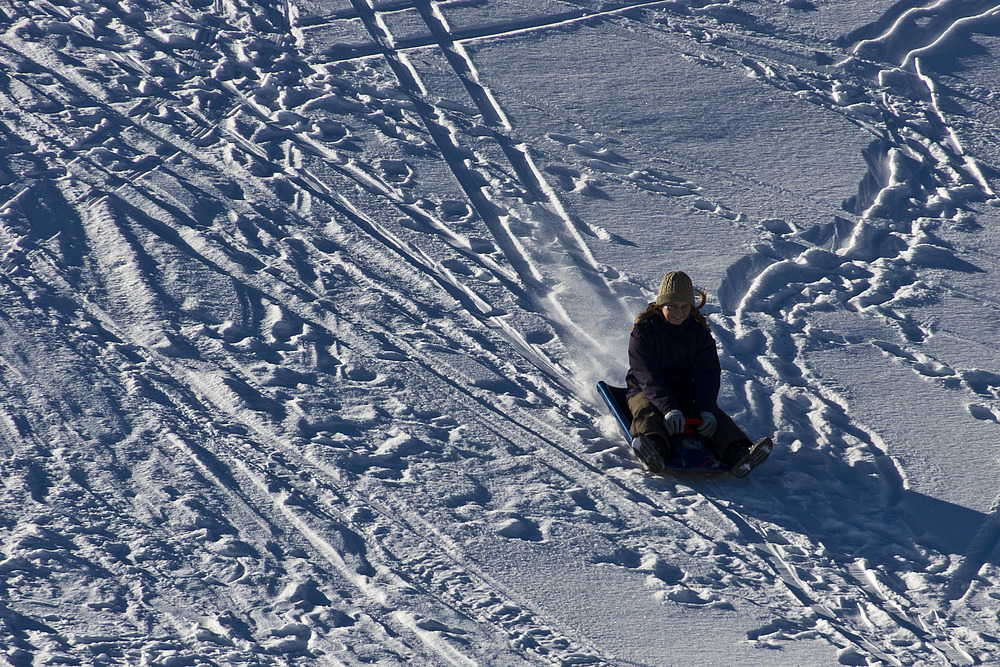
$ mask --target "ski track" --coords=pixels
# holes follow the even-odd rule
[[[646,574],[650,593],[666,603],[725,608],[784,589],[788,602],[747,639],[765,647],[817,636],[838,647],[842,664],[977,664],[995,660],[996,603],[988,604],[1000,534],[996,501],[964,555],[941,554],[921,545],[894,516],[906,482],[877,436],[852,422],[846,402],[811,371],[803,354],[813,347],[847,342],[810,324],[810,314],[836,307],[884,323],[898,338],[871,342],[888,358],[968,396],[971,417],[996,421],[999,380],[977,369],[955,369],[920,350],[927,334],[898,304],[949,288],[920,275],[921,267],[962,269],[961,260],[935,235],[936,219],[968,223],[967,205],[996,197],[952,131],[921,57],[950,34],[996,14],[996,3],[944,3],[913,8],[854,46],[839,78],[783,63],[772,54],[775,41],[718,20],[709,9],[679,14],[657,2],[601,13],[579,3],[564,14],[453,31],[439,2],[413,2],[427,36],[396,38],[373,3],[354,0],[349,11],[299,25],[293,6],[218,2],[172,12],[133,3],[4,3],[11,21],[0,39],[8,164],[21,171],[3,189],[3,332],[0,423],[5,456],[5,509],[23,501],[23,515],[3,517],[3,646],[12,665],[79,660],[296,664],[306,656],[345,664],[610,663],[611,659],[464,554],[463,541],[482,531],[502,539],[551,540],[563,524],[591,519],[615,534],[604,564]],[[743,225],[747,216],[704,197],[691,178],[632,163],[622,148],[555,133],[544,151],[524,143],[462,43],[597,19],[690,36],[710,66],[729,66],[849,119],[873,134],[867,175],[848,219],[805,230],[780,220],[761,223],[770,248],[730,271],[712,319],[723,347],[731,405],[754,430],[779,433],[774,460],[744,491],[710,481],[645,479],[603,430],[599,410],[577,385],[571,353],[560,344],[597,345],[560,302],[556,267],[581,276],[594,301],[621,314],[642,288],[596,262],[589,243],[617,240],[580,224],[566,212],[562,198],[594,195],[593,174]],[[357,17],[373,43],[320,66],[300,53],[309,31]],[[471,103],[444,104],[406,56],[407,49],[440,49]],[[456,185],[451,199],[427,200],[418,174],[436,160]],[[424,497],[406,491],[405,481],[444,475],[456,482]],[[521,482],[546,501],[525,507],[501,487]],[[377,139],[394,144],[379,163],[366,162],[363,148]],[[407,377],[425,377],[425,406],[403,391]],[[464,396],[466,411],[449,415],[434,393]],[[952,602],[979,595],[979,613],[953,612]],[[564,151],[563,165],[535,162],[554,147]],[[912,22],[927,15],[934,31],[915,35]],[[221,39],[241,31],[258,36],[245,44]],[[489,150],[470,147],[469,136],[490,137]],[[678,173],[696,174],[700,166],[680,159]],[[81,67],[103,53],[103,71]],[[477,444],[501,442],[506,458]],[[711,39],[721,31],[733,38],[724,48]],[[490,472],[470,475],[466,461]]]

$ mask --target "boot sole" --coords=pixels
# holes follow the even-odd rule
[[[753,445],[747,453],[733,467],[731,473],[734,477],[741,478],[746,476],[756,467],[765,461],[770,454],[773,448],[773,444],[770,438],[763,438]]]

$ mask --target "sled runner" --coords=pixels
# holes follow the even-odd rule
[[[671,437],[672,457],[663,461],[664,470],[698,473],[729,473],[738,477],[746,476],[755,467],[764,461],[770,453],[772,447],[771,440],[766,438],[753,445],[747,455],[732,466],[718,461],[711,452],[705,439],[692,428],[701,423],[698,419],[688,419],[685,432]],[[597,384],[597,389],[614,417],[630,449],[634,443],[630,431],[632,416],[626,401],[627,388],[612,386],[600,380]]]

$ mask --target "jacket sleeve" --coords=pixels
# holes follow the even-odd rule
[[[717,408],[717,400],[721,385],[721,367],[715,340],[709,332],[700,330],[697,342],[693,376],[694,386],[694,404],[696,412],[713,411]]]
[[[630,336],[628,353],[630,368],[641,390],[654,406],[665,415],[669,412],[680,407],[676,398],[669,388],[661,373],[657,357],[654,337],[650,335],[644,335],[640,328],[635,328]]]

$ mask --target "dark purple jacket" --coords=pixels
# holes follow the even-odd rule
[[[631,333],[628,350],[630,369],[627,376],[628,396],[633,396],[641,390],[658,410],[665,414],[674,409],[680,409],[688,416],[698,416],[699,412],[715,410],[721,382],[721,370],[715,340],[707,329],[690,317],[681,325],[671,325],[662,317],[655,316],[638,323]]]

